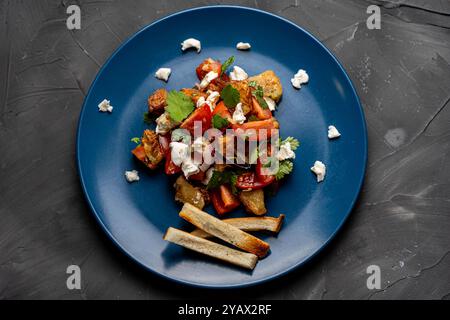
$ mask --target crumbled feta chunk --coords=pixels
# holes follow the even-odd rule
[[[125,176],[126,180],[130,183],[141,180],[140,179],[137,170],[134,170],[130,171],[125,171]]]
[[[286,142],[282,144],[281,144],[280,148],[277,154],[277,159],[280,161],[288,159],[293,159],[295,158],[295,154],[293,150],[292,151],[290,142]]]
[[[207,103],[205,98],[202,96],[199,98],[198,99],[196,105],[197,108],[201,107],[203,104]]]
[[[203,184],[206,185],[208,184],[211,179],[214,172],[214,168],[210,168],[206,171],[205,176],[205,177],[202,181]]]
[[[156,71],[155,76],[156,78],[163,81],[167,82],[169,77],[171,73],[171,69],[169,68],[160,68]]]
[[[181,43],[182,48],[181,46],[182,51],[184,51],[190,48],[196,48],[198,53],[201,51],[201,42],[198,40],[193,38],[189,38],[185,40]]]
[[[179,166],[185,161],[190,158],[190,149],[188,145],[184,143],[180,142],[170,142],[169,146],[171,150],[171,159],[174,164],[178,166]]]
[[[306,83],[309,81],[309,77],[305,70],[301,69],[298,70],[298,71],[291,80],[292,86],[298,89],[302,88],[301,87],[301,85]]]
[[[200,84],[199,83],[200,88],[204,89],[205,88],[209,85],[211,81],[212,81],[218,77],[218,73],[217,73],[213,71],[209,71],[202,80]]]
[[[209,91],[208,89],[209,96],[205,99],[203,96],[198,99],[196,105],[197,109],[198,108],[204,105],[205,103],[208,104],[212,112],[214,110],[216,102],[218,101],[220,97],[220,93],[216,91]]]
[[[276,107],[276,104],[274,100],[268,97],[264,97],[264,99],[266,102],[270,111],[275,111]]]
[[[220,93],[216,91],[208,91],[209,95],[207,98],[207,101],[211,103],[211,104],[215,104],[219,99],[220,97]]]
[[[165,112],[155,120],[157,125],[155,130],[157,134],[159,134],[163,135],[168,133],[173,128],[178,124],[176,122],[171,120],[169,114]]]
[[[329,126],[328,127],[328,138],[331,139],[337,138],[341,136],[340,132],[339,132],[335,126],[331,125]]]
[[[242,42],[238,42],[240,43],[237,43],[236,48],[239,50],[247,50],[251,48],[251,47],[250,43],[246,42],[247,43]]]
[[[110,114],[113,110],[113,106],[110,105],[110,101],[106,99],[103,100],[103,101],[98,104],[98,107],[99,111],[104,112],[110,112]]]
[[[230,72],[230,79],[240,81],[245,80],[248,78],[248,74],[241,68],[238,66],[234,66],[233,69],[234,70]]]
[[[326,173],[326,168],[325,164],[320,161],[315,161],[314,165],[315,166],[311,167],[311,171],[312,171],[316,174],[317,178],[317,182],[320,182],[324,180]]]
[[[189,176],[196,174],[200,171],[199,167],[189,158],[182,162],[181,168],[185,177],[188,178],[189,178]]]
[[[243,112],[242,105],[242,103],[238,103],[236,106],[235,110],[232,117],[233,117],[234,122],[238,124],[241,124],[245,122],[246,118]]]

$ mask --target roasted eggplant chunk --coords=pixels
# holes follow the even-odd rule
[[[198,187],[195,187],[188,182],[183,176],[179,176],[176,181],[174,186],[176,190],[175,200],[184,203],[188,203],[200,209],[202,209],[209,201],[208,191]]]
[[[239,196],[240,199],[247,211],[256,215],[262,215],[266,213],[267,211],[265,206],[264,197],[264,191],[261,189],[257,189],[259,190],[245,191],[241,192]]]

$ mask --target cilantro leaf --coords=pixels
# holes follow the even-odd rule
[[[129,140],[139,145],[140,143],[141,145],[141,139],[138,137],[134,137]]]
[[[220,76],[227,71],[227,70],[233,63],[235,59],[235,58],[236,57],[232,56],[230,57],[222,64]]]
[[[283,179],[285,176],[291,173],[293,169],[293,165],[292,161],[288,160],[284,160],[279,163],[279,167],[278,171],[275,175],[276,179],[279,180]]]
[[[168,112],[171,119],[177,122],[181,122],[182,121],[189,116],[189,115],[194,109],[194,104],[192,100],[188,96],[181,92],[173,90],[168,93],[167,98],[167,102],[166,111]]]
[[[240,96],[239,91],[232,86],[228,85],[222,90],[220,95],[224,102],[227,107],[234,108],[240,101]]]
[[[224,118],[218,114],[215,114],[212,119],[212,124],[213,128],[219,129],[219,130],[228,126],[229,125],[229,121],[225,118]]]
[[[281,144],[284,144],[289,142],[292,150],[294,151],[299,147],[300,143],[296,138],[290,136],[281,142]]]

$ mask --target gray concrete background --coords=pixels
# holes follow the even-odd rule
[[[95,1],[16,1],[0,0],[0,299],[122,299],[207,298],[342,299],[450,299],[450,107],[450,1],[407,0],[403,1],[311,0],[251,1]],[[213,291],[184,287],[161,279],[139,268],[114,246],[96,224],[83,198],[75,166],[75,136],[78,117],[85,94],[100,67],[120,43],[144,26],[161,17],[185,8],[221,3],[256,7],[288,18],[314,34],[339,58],[355,85],[364,106],[369,134],[369,158],[366,180],[358,204],[343,229],[327,249],[306,266],[280,279],[261,286],[235,291]],[[66,287],[66,267],[71,264],[80,265],[82,270],[82,290],[69,291]],[[78,3],[82,12],[82,31],[69,31],[66,27],[66,7]],[[382,290],[369,291],[366,286],[366,267],[372,264],[380,265],[382,275]],[[381,30],[367,30],[367,7],[371,4],[381,5]]]

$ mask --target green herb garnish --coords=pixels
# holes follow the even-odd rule
[[[167,105],[165,110],[169,113],[170,119],[177,122],[181,122],[182,121],[189,116],[189,115],[194,109],[194,104],[192,100],[188,96],[181,92],[173,90],[168,93],[167,98]]]
[[[257,121],[261,120],[256,116],[254,115],[250,115],[247,119],[248,122]]]
[[[238,190],[237,191],[236,185],[238,177],[238,174],[232,171],[225,171],[221,172],[215,170],[207,186],[208,190],[212,189],[217,188],[221,185],[225,184],[229,184],[231,186],[232,192],[233,194],[237,194]]]
[[[139,145],[140,143],[141,145],[141,139],[138,137],[134,137],[129,140]]]
[[[215,114],[212,119],[212,127],[220,130],[221,129],[228,127],[229,123],[229,121],[225,118],[224,118],[218,114]]]
[[[276,179],[279,180],[283,179],[283,178],[291,173],[293,169],[293,165],[292,161],[288,160],[284,160],[279,163],[279,167],[278,171],[275,175]]]
[[[227,71],[227,70],[233,63],[235,59],[235,58],[236,57],[232,56],[230,57],[222,64],[220,76]]]
[[[228,85],[222,90],[220,95],[224,102],[227,107],[234,108],[240,101],[240,96],[239,91],[232,86]]]

